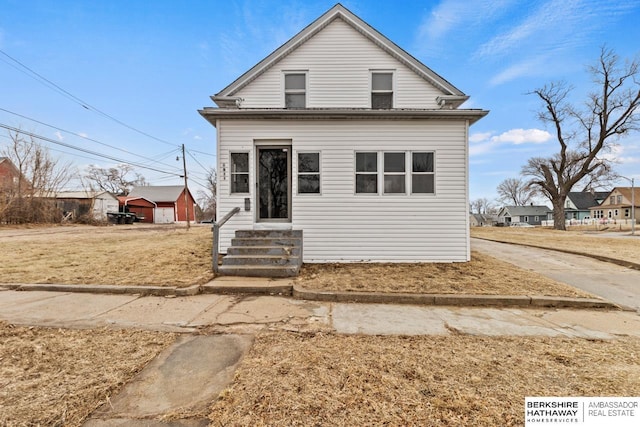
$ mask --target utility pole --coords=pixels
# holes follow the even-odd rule
[[[182,145],[182,153],[184,177],[184,198],[186,218],[187,229],[190,229],[189,211],[188,198],[187,191],[188,193],[187,178],[186,158],[185,155],[185,147],[183,143]]]

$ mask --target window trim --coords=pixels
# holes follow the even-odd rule
[[[250,151],[229,151],[229,195],[246,195],[251,193],[251,169],[250,165],[251,159],[251,155]],[[247,154],[247,171],[238,173],[233,171],[233,154]],[[233,192],[233,179],[234,175],[247,175],[248,192]]]
[[[368,150],[355,150],[353,156],[353,186],[353,194],[357,196],[364,195],[393,196],[434,197],[437,193],[436,170],[437,155],[435,150]],[[384,158],[386,153],[403,153],[405,156],[404,172],[384,172]],[[413,153],[431,153],[433,157],[433,172],[413,172]],[[357,172],[357,155],[361,153],[376,153],[376,172]],[[385,175],[404,175],[405,181],[404,192],[394,193],[389,193],[384,191],[384,181]],[[416,175],[429,175],[433,176],[433,192],[413,192],[413,178],[414,173]],[[363,193],[357,191],[357,175],[376,175],[376,183],[377,191],[374,193]]]
[[[391,106],[387,109],[391,109],[395,108],[396,102],[396,95],[395,90],[396,86],[395,69],[371,69],[369,73],[369,85],[370,93],[369,100],[371,109],[382,110],[386,110],[386,108],[374,108],[373,103],[373,93],[382,94],[391,93]],[[374,74],[391,74],[391,90],[373,90],[373,78]]]
[[[322,195],[322,154],[321,150],[300,150],[295,152],[296,163],[296,194],[304,197],[309,196],[313,196]],[[318,154],[318,172],[300,172],[299,163],[299,154]],[[300,175],[318,175],[319,186],[319,190],[317,193],[307,192],[300,193],[299,179]]]
[[[373,196],[380,195],[380,177],[379,179],[380,169],[381,157],[378,150],[363,150],[361,151],[354,151],[353,162],[354,171],[353,175],[354,179],[353,183],[354,187],[354,194],[358,196]],[[357,154],[365,154],[370,153],[376,154],[376,172],[357,172]],[[357,192],[357,175],[374,175],[376,178],[376,192]]]
[[[417,150],[413,151],[410,151],[411,175],[409,179],[410,179],[410,194],[412,195],[427,196],[436,195],[436,151],[434,150]],[[413,172],[413,153],[431,153],[433,157],[433,172]],[[419,175],[433,175],[433,192],[413,192],[413,182],[412,177],[414,174]]]
[[[282,93],[283,109],[306,109],[308,104],[308,70],[285,70],[282,74]],[[304,75],[304,89],[295,89],[287,90],[286,85],[286,75]],[[286,96],[289,94],[304,94],[304,107],[287,107]]]
[[[382,151],[382,166],[381,171],[382,177],[381,181],[382,185],[380,190],[383,195],[407,195],[407,151]],[[404,172],[385,172],[385,154],[404,154]],[[385,176],[403,176],[404,186],[404,191],[400,192],[386,192],[384,187],[385,187]]]

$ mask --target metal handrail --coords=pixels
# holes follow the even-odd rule
[[[212,228],[213,234],[213,240],[212,259],[213,269],[214,273],[218,273],[219,269],[218,263],[219,251],[219,231],[222,226],[232,217],[240,211],[240,207],[235,207],[218,222],[214,220]]]

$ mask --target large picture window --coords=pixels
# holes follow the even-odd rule
[[[306,108],[306,73],[288,73],[284,75],[285,83],[285,108],[298,109]]]
[[[412,194],[417,194],[422,193],[433,194],[435,190],[434,156],[434,152],[412,152],[412,161],[411,190]]]
[[[405,152],[384,152],[384,194],[401,193],[405,193],[405,184],[406,180],[405,167]]]
[[[378,194],[378,177],[377,154],[376,152],[358,152],[356,155],[356,193],[371,193]]]
[[[231,153],[231,193],[249,193],[249,153]]]
[[[298,194],[316,194],[320,193],[320,153],[316,152],[309,153],[298,153]]]

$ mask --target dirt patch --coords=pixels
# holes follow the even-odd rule
[[[92,330],[70,330],[12,326],[0,321],[0,412],[2,425],[18,425],[79,426],[86,417],[100,405],[108,402],[110,396],[128,381],[159,353],[175,340],[175,334],[140,331],[96,329]]]
[[[472,227],[470,236],[505,242],[531,245],[546,248],[557,249],[601,256],[636,263],[640,263],[640,236],[614,237],[611,232],[597,232],[593,230],[567,231],[562,231],[544,228],[491,227]]]
[[[404,293],[476,294],[495,295],[538,295],[595,298],[595,296],[529,271],[521,269],[492,257],[473,251],[470,263],[402,263],[380,264],[304,264],[299,277],[295,279],[294,283],[308,289],[331,291],[346,291]]]
[[[259,336],[237,372],[234,382],[213,406],[210,418],[214,425],[244,426],[287,425],[325,425],[342,426],[365,425],[463,426],[480,425],[520,426],[524,424],[524,397],[529,396],[637,396],[640,392],[640,340],[627,338],[613,341],[597,341],[580,339],[507,337],[497,338],[461,336],[447,337],[382,337],[270,332]]]
[[[33,283],[177,286],[182,287],[205,283],[213,278],[211,262],[212,237],[210,227],[193,227],[189,230],[183,227],[134,225],[97,227],[85,226],[37,228],[27,229],[0,229],[0,240],[3,250],[0,256],[0,283]]]

